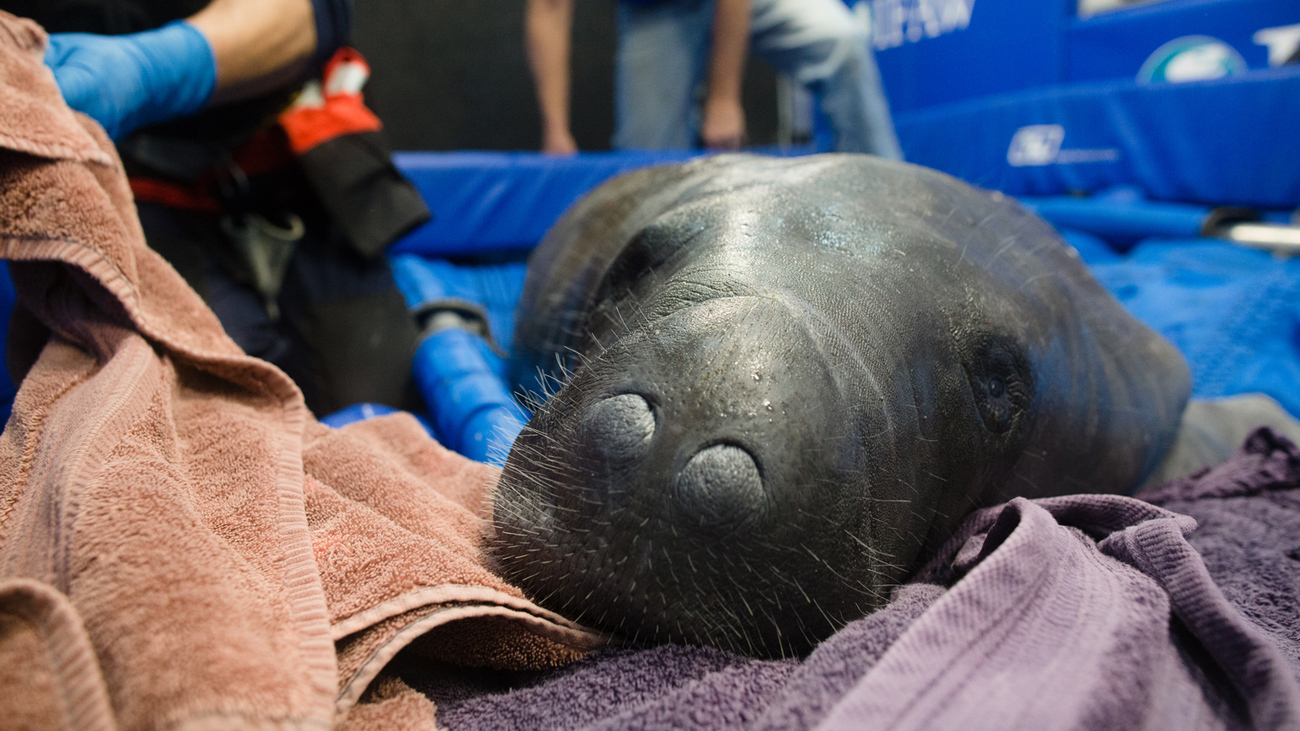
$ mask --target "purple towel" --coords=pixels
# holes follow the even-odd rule
[[[707,648],[605,649],[568,668],[532,676],[435,672],[428,663],[408,661],[403,678],[435,699],[441,724],[451,729],[500,728],[896,728],[1180,728],[1300,729],[1300,449],[1263,428],[1227,463],[1133,497],[1086,495],[1031,501],[1021,499],[973,514],[933,561],[882,610],[843,628],[804,660],[758,661]]]

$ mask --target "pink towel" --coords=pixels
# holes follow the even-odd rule
[[[273,366],[242,354],[195,292],[144,242],[119,160],[101,128],[65,107],[42,57],[47,37],[37,25],[0,12],[0,255],[9,260],[19,297],[8,350],[11,369],[22,384],[0,443],[0,685],[0,719],[33,728],[433,727],[433,705],[381,671],[399,649],[465,664],[534,669],[570,661],[602,642],[602,638],[534,605],[486,569],[479,539],[496,470],[464,459],[432,442],[409,416],[399,415],[332,430],[313,422],[295,385]]]

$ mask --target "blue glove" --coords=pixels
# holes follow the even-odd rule
[[[69,106],[90,116],[100,123],[115,141],[139,127],[188,115],[202,109],[211,97],[216,85],[216,60],[208,41],[197,29],[183,21],[175,21],[155,30],[127,35],[111,36],[81,33],[51,34],[44,61],[53,71],[62,95]]]

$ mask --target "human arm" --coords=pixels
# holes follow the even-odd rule
[[[741,99],[741,90],[749,40],[751,0],[716,0],[714,13],[713,34],[708,75],[708,88],[704,108],[701,136],[705,147],[713,149],[737,149],[743,145],[745,138],[745,119]]]
[[[247,97],[277,86],[303,70],[317,48],[317,6],[330,10],[329,21],[339,18],[338,7],[347,8],[347,0],[216,0],[193,17],[145,32],[116,36],[75,33],[52,34],[45,58],[68,104],[98,120],[115,140],[141,126],[191,114],[209,105]],[[336,23],[325,28],[346,34],[346,25]]]
[[[210,46],[216,63],[216,86],[211,102],[215,104],[247,97],[276,87],[302,73],[318,47],[312,0],[214,0],[210,4],[186,21],[203,34]]]
[[[535,84],[542,121],[542,153],[565,155],[576,153],[578,148],[570,130],[569,117],[570,87],[570,55],[574,0],[528,0],[525,21],[526,51]]]

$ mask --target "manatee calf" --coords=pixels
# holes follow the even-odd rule
[[[1127,314],[1094,280],[1052,229],[1012,201],[928,169],[866,156],[831,155],[784,159],[736,155],[635,172],[600,186],[559,221],[533,255],[518,315],[513,376],[540,406],[511,451],[495,497],[491,551],[499,569],[544,606],[631,640],[709,644],[761,656],[799,655],[844,624],[877,608],[972,509],[1020,496],[1130,490],[1156,465],[1173,437],[1190,389],[1190,374],[1175,348]]]

